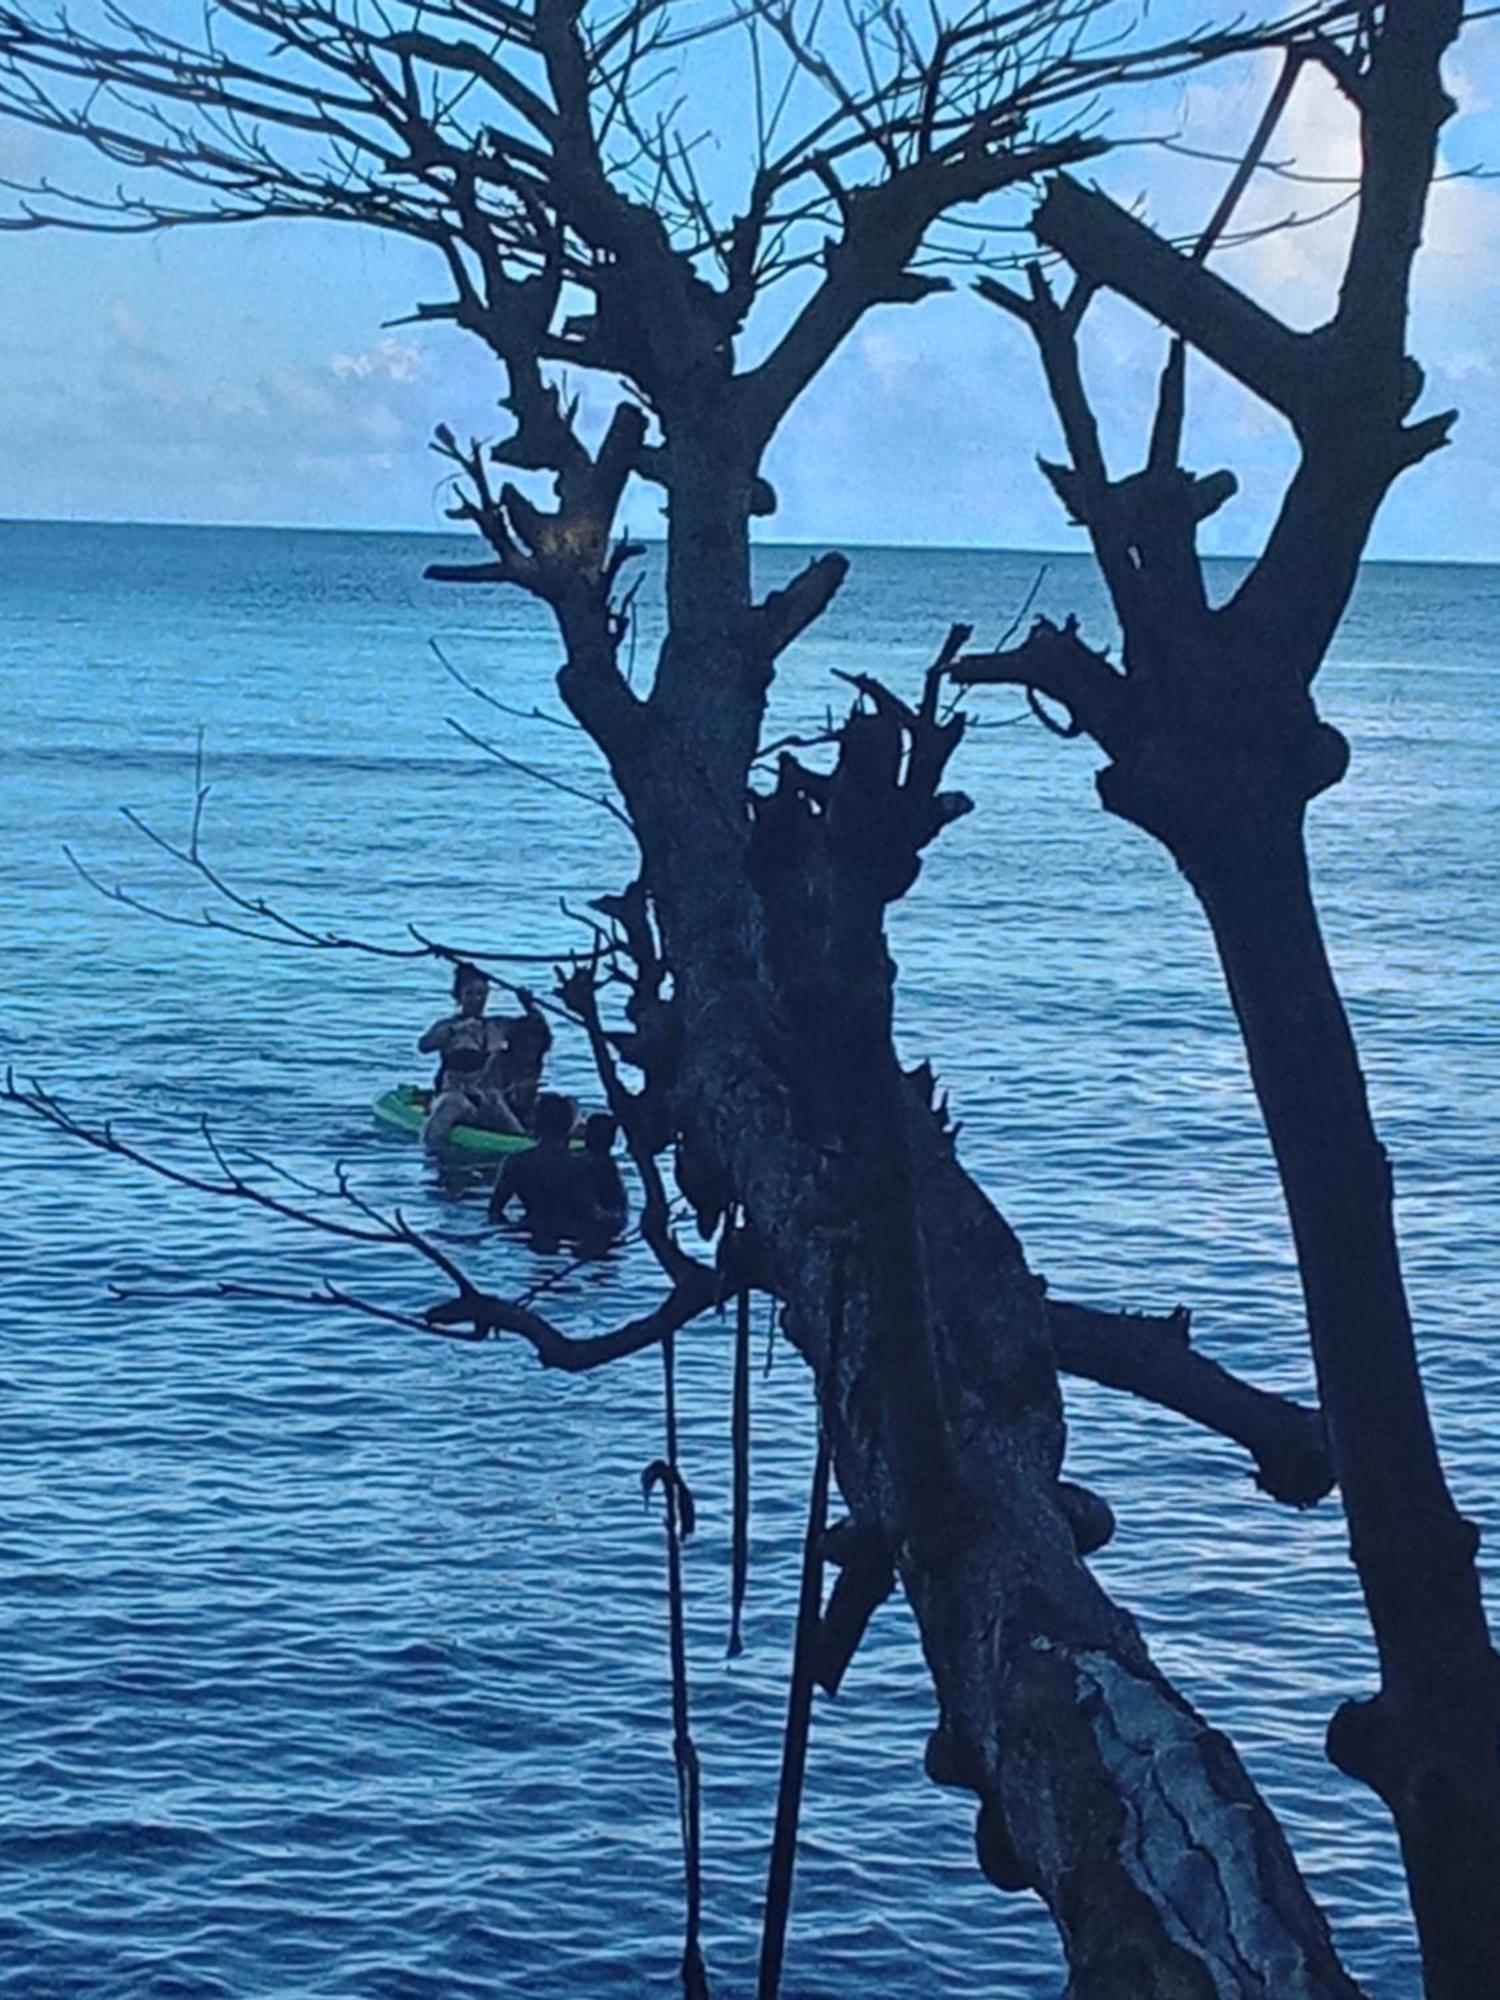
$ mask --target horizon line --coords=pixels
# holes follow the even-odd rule
[[[453,540],[469,539],[463,528],[357,526],[325,523],[215,521],[55,516],[0,516],[0,528],[57,528],[358,536]],[[1089,548],[1020,546],[986,542],[865,541],[852,538],[795,536],[782,539],[753,536],[754,547],[770,549],[847,549],[858,552],[1014,556],[1046,560],[1094,560]],[[1456,567],[1479,568],[1500,566],[1500,552],[1490,557],[1362,556],[1360,566]],[[1259,552],[1204,552],[1202,561],[1254,563]],[[636,535],[629,538],[651,548],[664,546],[665,535]]]

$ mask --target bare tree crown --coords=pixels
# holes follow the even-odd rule
[[[1344,10],[1297,7],[1272,29],[1238,27],[1143,46],[1119,0],[999,0],[906,9],[893,0],[722,1],[450,0],[211,0],[194,35],[168,33],[114,3],[97,8],[90,27],[45,7],[0,5],[0,114],[88,145],[128,178],[110,190],[12,185],[8,225],[135,229],[288,216],[357,221],[431,245],[447,267],[448,293],[417,312],[478,333],[508,369],[516,433],[503,449],[506,464],[561,474],[580,470],[578,440],[549,371],[597,371],[624,382],[669,433],[673,413],[724,390],[753,305],[782,280],[794,280],[733,392],[733,420],[752,462],[793,400],[869,305],[924,298],[977,254],[972,234],[935,233],[943,217],[1100,149],[1096,95],[1107,86],[1160,78],[1256,41],[1312,36]],[[744,79],[730,122],[744,124],[748,155],[727,172],[702,80]],[[630,468],[661,476],[670,469],[642,433]]]

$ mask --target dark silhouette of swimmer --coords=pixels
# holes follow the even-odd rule
[[[615,1118],[607,1113],[595,1113],[586,1120],[584,1130],[584,1153],[575,1160],[585,1185],[591,1216],[580,1238],[580,1246],[588,1255],[601,1255],[622,1235],[629,1210],[627,1190],[611,1151],[619,1127]]]
[[[535,1147],[508,1156],[502,1165],[491,1196],[488,1213],[492,1223],[502,1221],[511,1202],[519,1199],[527,1229],[535,1240],[555,1243],[565,1238],[576,1238],[591,1222],[593,1209],[583,1160],[571,1154],[569,1144],[574,1122],[574,1105],[569,1098],[546,1091],[536,1098],[534,1113]]]
[[[577,1244],[585,1255],[602,1255],[622,1232],[628,1211],[628,1195],[611,1151],[618,1127],[609,1114],[593,1114],[586,1123],[584,1151],[575,1153],[570,1146],[575,1111],[571,1100],[554,1093],[540,1093],[535,1104],[536,1146],[507,1157],[497,1177],[487,1212],[492,1223],[502,1221],[512,1201],[520,1201],[525,1225],[535,1248],[554,1247],[565,1240]]]
[[[589,1115],[584,1127],[584,1164],[593,1206],[600,1219],[611,1219],[622,1228],[628,1212],[628,1198],[624,1182],[611,1152],[618,1129],[617,1120],[607,1112]]]

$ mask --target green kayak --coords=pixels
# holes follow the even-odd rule
[[[430,1101],[430,1092],[410,1085],[399,1085],[376,1098],[373,1108],[375,1121],[382,1129],[412,1137],[420,1137]],[[445,1144],[460,1151],[489,1156],[503,1155],[530,1149],[536,1142],[527,1136],[497,1132],[460,1124],[452,1127]]]

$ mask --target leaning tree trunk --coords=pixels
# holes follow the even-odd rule
[[[1243,165],[1191,255],[1183,255],[1099,193],[1059,184],[1036,216],[1038,237],[1072,264],[1080,303],[1103,284],[1168,325],[1177,340],[1163,377],[1146,467],[1134,480],[1110,482],[1079,368],[1076,311],[1058,307],[1039,278],[1029,300],[1000,295],[1035,331],[1074,462],[1054,482],[1089,529],[1122,626],[1125,671],[1118,675],[1061,632],[1067,677],[1025,681],[1060,695],[1112,759],[1098,782],[1106,806],[1160,837],[1193,882],[1215,934],[1283,1184],[1295,1237],[1324,1415],[1381,1666],[1377,1696],[1342,1708],[1329,1728],[1329,1755],[1386,1800],[1399,1831],[1432,2000],[1462,2000],[1500,1985],[1500,1664],[1489,1642],[1476,1569],[1477,1534],[1452,1505],[1428,1422],[1394,1231],[1390,1169],[1371,1120],[1357,1054],[1327,960],[1309,887],[1303,830],[1307,801],[1343,775],[1348,746],[1316,716],[1311,689],[1347,603],[1375,516],[1395,478],[1447,443],[1456,412],[1415,417],[1424,375],[1406,351],[1410,289],[1443,124],[1453,110],[1441,69],[1464,15],[1461,0],[1393,0],[1362,12],[1361,34],[1328,66],[1358,120],[1362,162],[1356,216],[1332,318],[1312,335],[1293,330],[1204,264],[1266,142],[1304,59],[1325,60],[1326,44],[1295,51]],[[1197,529],[1234,489],[1227,474],[1198,481],[1181,465],[1186,342],[1290,422],[1300,458],[1263,553],[1227,603],[1212,611],[1197,553]],[[1016,679],[1017,662],[999,658],[986,678]]]
[[[1432,2000],[1469,2000],[1500,1985],[1500,1669],[1490,1643],[1475,1566],[1478,1533],[1457,1511],[1444,1480],[1423,1395],[1394,1227],[1391,1166],[1374,1128],[1355,1044],[1327,957],[1309,881],[1301,812],[1288,807],[1224,840],[1178,841],[1178,853],[1212,926],[1280,1173],[1296,1244],[1322,1404],[1350,1528],[1351,1547],[1378,1647],[1382,1685],[1373,1700],[1345,1704],[1331,1722],[1328,1745],[1333,1762],[1371,1786],[1388,1805],[1398,1828]]]
[[[810,1361],[851,1522],[844,1552],[860,1570],[820,1632],[818,1678],[831,1684],[866,1614],[898,1573],[916,1615],[941,1710],[929,1768],[979,1795],[979,1855],[994,1881],[1040,1892],[1056,1916],[1078,2000],[1327,2000],[1354,1994],[1275,1822],[1228,1746],[1158,1674],[1131,1620],[1108,1600],[1081,1561],[1108,1510],[1060,1480],[1064,1435],[1046,1302],[1010,1231],[958,1165],[942,1122],[896,1062],[883,913],[914,881],[923,849],[969,802],[939,785],[963,723],[938,720],[941,679],[968,632],[956,627],[913,709],[870,681],[859,683],[875,709],[845,724],[833,773],[807,771],[786,753],[774,792],[756,796],[750,784],[776,658],[830,601],[846,565],[826,556],[759,602],[752,601],[748,538],[755,456],[717,349],[658,408],[668,460],[667,630],[649,697],[635,696],[614,659],[625,624],[610,600],[620,558],[604,552],[626,458],[608,442],[643,419],[624,405],[598,457],[560,483],[556,515],[526,511],[524,582],[554,605],[567,650],[559,692],[607,757],[636,833],[656,936],[635,898],[637,983],[620,1049],[646,1078],[640,1094],[616,1093],[638,1157],[677,1143],[677,1183],[710,1234],[734,1212],[745,1269],[783,1301],[788,1331]],[[494,520],[491,541],[515,569],[512,527]]]
[[[781,785],[746,821],[743,765],[732,797],[703,789],[706,766],[735,756],[724,656],[702,660],[697,684],[678,658],[677,699],[650,754],[618,760],[673,975],[676,1054],[670,1092],[682,1183],[708,1226],[734,1201],[764,1250],[791,1336],[814,1367],[860,1562],[899,1575],[916,1617],[941,1712],[928,1757],[933,1776],[977,1793],[979,1859],[997,1884],[1043,1895],[1059,1927],[1078,2000],[1214,2000],[1354,1994],[1277,1826],[1228,1744],[1157,1673],[1134,1624],[1101,1590],[1081,1560],[1077,1497],[1059,1481],[1065,1434],[1042,1293],[1009,1229],[955,1159],[951,1137],[895,1057],[883,909],[915,876],[917,851],[942,819],[923,818],[918,749],[903,768],[901,732],[884,716],[851,724],[832,780],[784,764]]]
[[[1074,628],[1040,623],[1020,648],[965,663],[954,677],[1042,688],[1076,710],[1111,759],[1095,780],[1105,808],[1160,840],[1193,884],[1214,933],[1289,1207],[1333,1469],[1344,1495],[1352,1548],[1380,1658],[1381,1685],[1374,1699],[1344,1704],[1328,1729],[1329,1756],[1387,1802],[1402,1842],[1430,2000],[1467,2000],[1500,1981],[1500,1907],[1490,1887],[1500,1874],[1500,1664],[1489,1639],[1479,1587],[1476,1530],[1458,1514],[1446,1486],[1427,1412],[1395,1237],[1390,1166],[1373,1127],[1358,1056],[1324,947],[1310,885],[1303,829],[1308,803],[1343,776],[1349,757],[1344,737],[1317,716],[1305,659],[1260,672],[1264,651],[1247,641],[1230,608],[1214,613],[1164,572],[1131,604],[1122,674],[1083,647]]]

